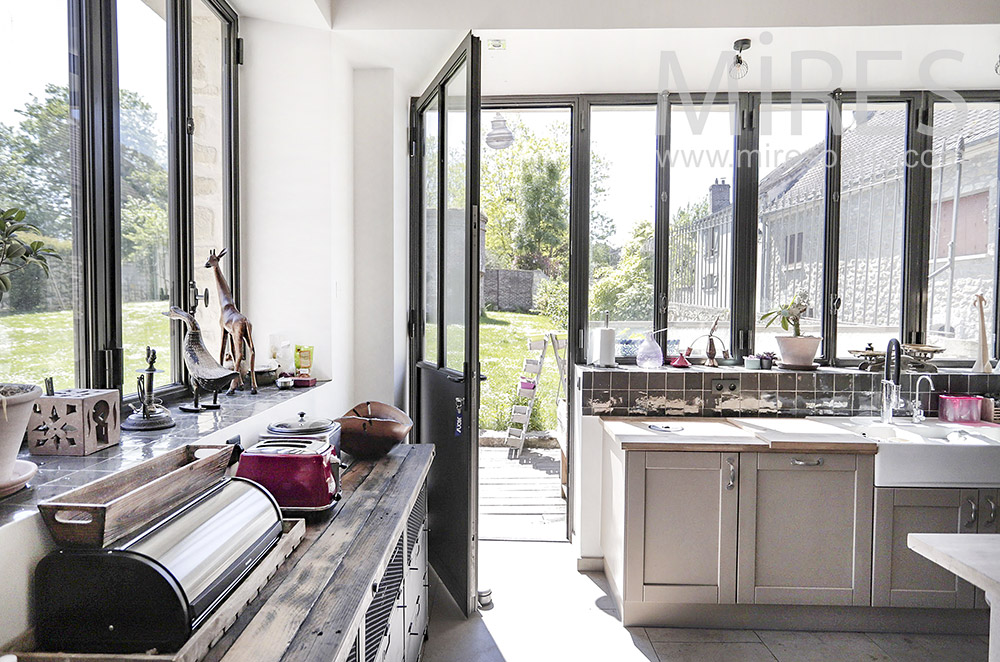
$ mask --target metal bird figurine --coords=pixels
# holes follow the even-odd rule
[[[203,343],[200,326],[193,315],[176,306],[172,306],[169,311],[162,314],[174,319],[181,319],[188,328],[182,346],[182,355],[190,376],[195,399],[193,407],[181,407],[186,411],[202,411],[208,408],[219,408],[210,404],[200,405],[198,401],[198,389],[215,394],[227,387],[238,374],[236,371],[224,368],[214,359]]]

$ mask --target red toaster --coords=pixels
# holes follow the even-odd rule
[[[280,439],[265,439],[242,453],[236,475],[257,482],[271,493],[283,511],[318,511],[330,508],[341,497],[340,472],[340,463],[330,443],[304,437],[286,436]]]

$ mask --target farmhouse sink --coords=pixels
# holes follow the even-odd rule
[[[877,441],[880,447],[875,458],[875,485],[882,487],[1000,487],[1000,427],[992,424],[955,424],[932,419],[916,424],[904,418],[896,418],[889,424],[883,424],[878,417],[809,417],[813,420],[830,424]]]

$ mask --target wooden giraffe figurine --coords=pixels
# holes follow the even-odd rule
[[[226,253],[225,247],[217,254],[213,248],[204,267],[213,269],[217,285],[221,309],[220,322],[223,332],[219,363],[224,365],[228,345],[234,361],[233,365],[236,373],[227,394],[233,394],[237,387],[242,388],[243,382],[241,368],[244,356],[244,346],[249,353],[249,372],[252,394],[258,394],[255,373],[255,351],[252,339],[252,326],[248,319],[238,310],[233,300],[231,291],[219,266],[219,261]]]

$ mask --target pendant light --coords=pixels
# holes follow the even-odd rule
[[[748,71],[748,64],[743,60],[742,55],[743,51],[750,48],[751,44],[750,39],[744,39],[735,40],[733,47],[737,52],[732,61],[729,68],[729,76],[734,79],[741,79],[747,75]]]
[[[491,122],[491,129],[487,134],[485,140],[487,145],[491,148],[499,150],[508,148],[513,144],[514,138],[513,132],[508,127],[506,121],[499,112],[497,113]]]

